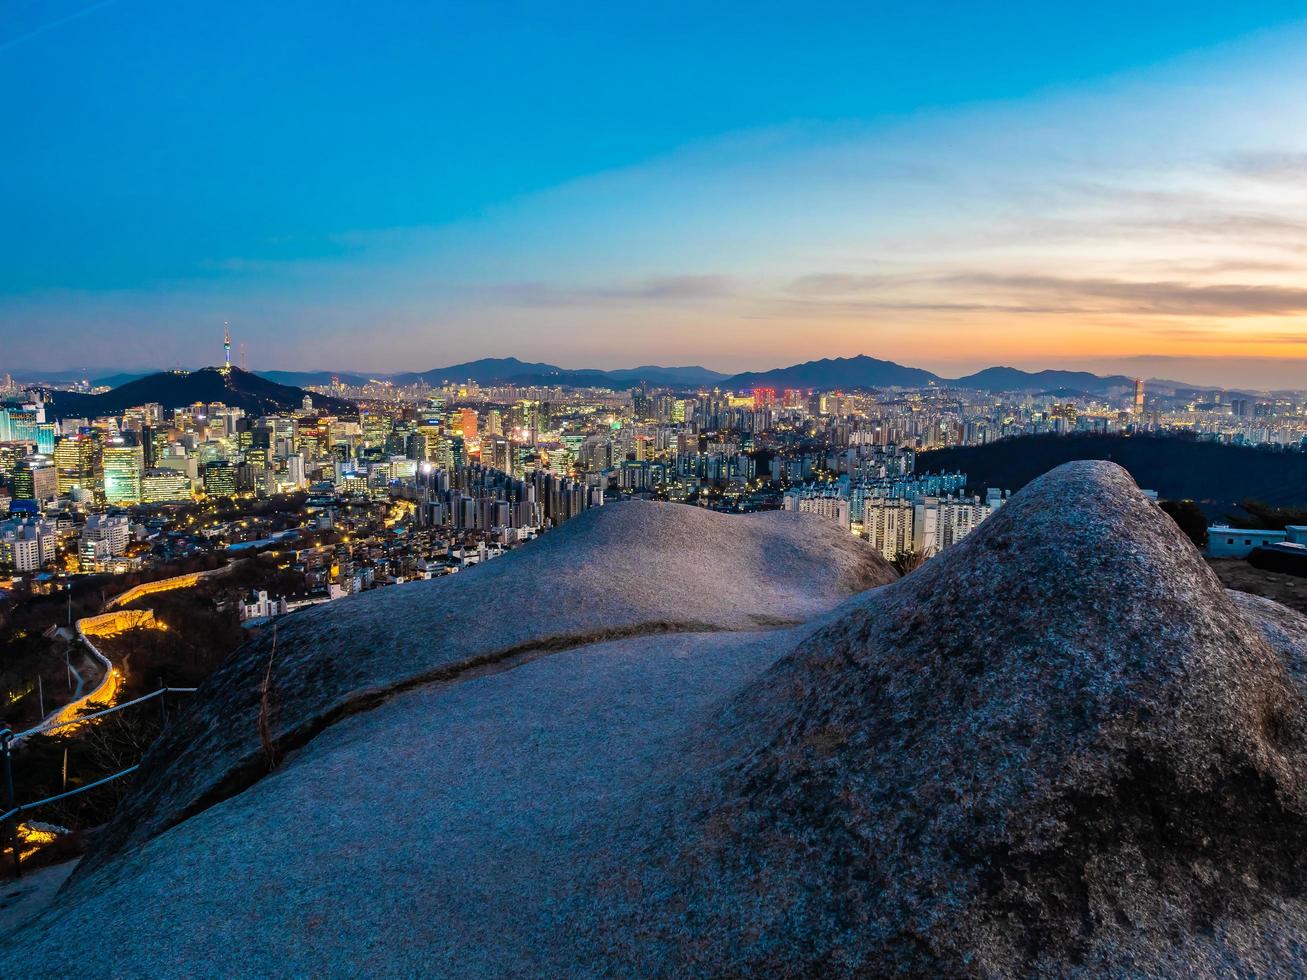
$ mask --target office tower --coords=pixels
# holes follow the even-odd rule
[[[0,409],[0,442],[39,442],[38,426],[44,422],[43,411],[31,406],[22,406],[10,405]]]
[[[183,472],[165,469],[152,469],[146,471],[142,476],[141,502],[148,504],[192,500],[191,481]]]
[[[156,468],[158,458],[163,454],[160,450],[160,439],[163,438],[163,449],[166,450],[166,434],[160,433],[156,427],[147,423],[142,425],[140,432],[140,440],[143,451],[144,469],[149,470]]]
[[[212,497],[230,497],[235,495],[237,491],[235,467],[229,461],[214,461],[204,465],[203,482],[205,493]]]
[[[79,434],[65,437],[57,442],[54,453],[54,462],[57,472],[57,491],[59,496],[71,497],[77,489],[83,490],[94,497],[98,497],[101,489],[97,474],[100,462],[100,441],[89,435]]]
[[[58,496],[58,482],[56,468],[43,458],[38,457],[22,460],[16,465],[11,475],[11,484],[15,500],[25,499],[43,503],[53,500]]]
[[[48,456],[52,455],[56,441],[56,425],[51,422],[37,423],[36,430],[37,453]]]
[[[104,477],[104,498],[107,504],[128,505],[140,503],[142,495],[142,477],[145,466],[143,446],[110,445],[105,447],[102,453],[102,462]]]
[[[1135,414],[1143,414],[1145,403],[1145,387],[1143,379],[1135,379],[1134,406],[1134,410]]]
[[[0,481],[6,480],[19,461],[27,457],[28,453],[27,447],[9,444],[0,444]]]
[[[472,409],[462,409],[460,421],[461,434],[465,444],[470,448],[478,444],[478,419],[477,412]]]

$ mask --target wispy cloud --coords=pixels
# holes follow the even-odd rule
[[[1136,313],[1187,316],[1220,316],[1224,317],[1296,315],[1307,311],[1307,289],[1288,286],[1253,285],[1232,283],[1200,285],[1177,281],[1130,281],[1118,279],[1074,278],[1040,275],[970,274],[953,276],[951,281],[964,285],[1054,296],[1070,300],[1098,302],[1100,312]]]
[[[539,282],[511,283],[492,286],[484,291],[489,298],[506,301],[514,305],[547,307],[589,305],[600,303],[622,304],[631,303],[647,304],[695,302],[730,297],[734,292],[732,282],[728,277],[717,275],[681,275],[666,277],[655,277],[629,283],[571,287]]]
[[[5,40],[0,40],[0,52],[4,52],[42,35],[85,17],[94,12],[117,2],[117,0],[99,0],[86,7],[65,16],[38,26],[18,36]]]
[[[841,312],[856,310],[897,310],[997,312],[1017,314],[1115,314],[1208,317],[1293,316],[1307,312],[1307,289],[1290,286],[1234,283],[1204,284],[1168,280],[1142,281],[1111,278],[1079,278],[1048,275],[977,272],[956,272],[915,277],[831,274],[812,274],[797,278],[789,284],[790,301],[811,306],[833,306]]]
[[[1268,151],[1241,153],[1227,158],[1224,162],[1226,169],[1235,174],[1246,177],[1274,182],[1291,182],[1297,184],[1307,181],[1307,153],[1272,150]]]
[[[880,291],[920,280],[920,276],[912,277],[900,275],[867,275],[832,273],[819,273],[798,277],[789,284],[788,291],[805,296],[847,296]]]

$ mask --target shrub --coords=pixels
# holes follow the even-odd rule
[[[1168,500],[1160,502],[1160,506],[1201,551],[1206,547],[1208,538],[1207,530],[1208,524],[1206,516],[1200,507],[1191,500]]]

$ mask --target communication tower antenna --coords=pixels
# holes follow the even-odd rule
[[[239,366],[242,371],[248,371],[248,361],[246,344],[243,342],[239,344]]]
[[[229,322],[224,320],[224,371],[229,374],[231,367],[231,344],[229,328]]]

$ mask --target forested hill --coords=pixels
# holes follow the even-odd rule
[[[349,416],[358,414],[356,407],[350,402],[274,382],[255,374],[234,367],[226,371],[212,367],[189,372],[183,371],[162,372],[136,379],[99,395],[55,390],[47,393],[47,416],[56,419],[85,417],[90,418],[120,414],[129,408],[156,402],[169,409],[182,407],[199,402],[211,403],[216,402],[243,409],[251,415],[298,410],[307,396],[316,410]]]
[[[1156,490],[1163,499],[1195,499],[1214,517],[1250,498],[1280,507],[1307,506],[1307,453],[1268,450],[1197,441],[1178,437],[1089,435],[1039,436],[1013,438],[978,447],[956,447],[920,454],[917,466],[919,470],[966,472],[970,489],[980,493],[987,487],[998,487],[1015,491],[1039,475],[1071,460],[1097,459],[1112,460],[1127,469],[1141,488]]]

